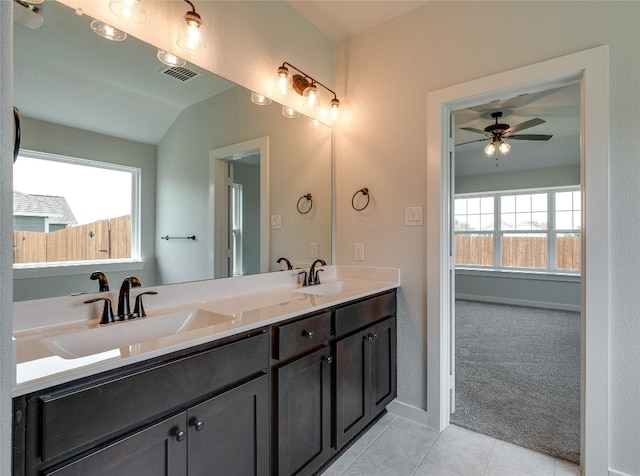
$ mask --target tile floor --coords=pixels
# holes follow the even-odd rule
[[[387,413],[331,466],[324,472],[323,476],[527,476],[575,476],[579,474],[578,467],[570,463],[452,425],[440,433],[427,427],[395,415]]]

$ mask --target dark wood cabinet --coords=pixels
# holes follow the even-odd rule
[[[331,365],[332,359],[329,347],[326,347],[276,369],[277,389],[277,418],[275,434],[277,452],[276,461],[276,475],[312,475],[331,457]]]
[[[336,342],[335,362],[336,366],[335,428],[337,450],[341,448],[367,426],[372,419],[384,410],[387,405],[396,396],[396,327],[394,318],[389,318],[381,322],[357,332]]]

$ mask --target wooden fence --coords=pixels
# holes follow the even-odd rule
[[[129,215],[76,226],[48,233],[17,230],[13,232],[14,244],[14,263],[29,263],[115,259],[131,258],[131,217]]]
[[[547,268],[547,239],[543,237],[502,236],[502,266],[507,267],[536,268]],[[456,265],[475,265],[494,266],[494,259],[493,238],[490,236],[456,235]],[[558,236],[556,242],[556,268],[564,270],[581,270],[581,240],[579,236]]]

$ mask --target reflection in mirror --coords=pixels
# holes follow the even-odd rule
[[[275,260],[284,256],[298,266],[308,265],[316,254],[331,263],[331,129],[325,126],[314,127],[308,118],[285,119],[278,104],[259,106],[250,102],[250,91],[187,63],[188,78],[167,75],[167,67],[157,60],[157,49],[130,36],[124,42],[110,42],[94,34],[88,26],[92,20],[55,1],[41,4],[42,26],[36,30],[14,24],[14,100],[23,117],[22,146],[24,150],[140,168],[139,227],[132,235],[140,241],[140,263],[125,263],[104,268],[115,290],[124,277],[135,273],[145,286],[157,285],[283,269]],[[14,271],[14,301],[97,291],[96,283],[88,277],[98,266]],[[238,155],[211,157],[225,148],[262,140],[269,144],[252,160],[237,161]],[[228,205],[220,212],[216,194],[221,191],[214,160],[222,161],[233,174],[224,194]],[[311,192],[314,205],[312,212],[304,215],[296,210],[297,199]],[[234,212],[248,220],[240,229],[229,221]],[[197,240],[161,240],[162,236],[194,236]],[[227,226],[222,231],[215,225],[226,217]],[[241,195],[243,207],[231,207]],[[235,258],[224,263],[224,256]]]

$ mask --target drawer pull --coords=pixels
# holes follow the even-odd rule
[[[204,421],[198,420],[198,418],[196,417],[192,417],[189,422],[189,425],[194,427],[196,431],[200,431],[203,429],[204,425]]]
[[[315,335],[313,331],[309,331],[305,330],[302,332],[302,336],[307,338],[312,339],[314,336]]]
[[[177,441],[179,442],[183,441],[186,437],[186,432],[179,429],[181,428],[177,427],[174,427],[171,431],[171,436],[174,436]]]

